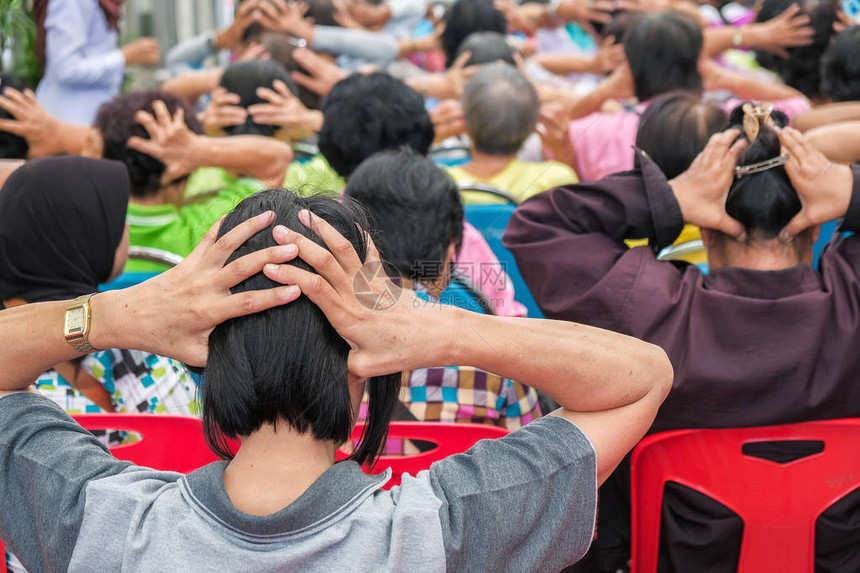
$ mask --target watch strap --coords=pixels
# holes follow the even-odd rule
[[[89,304],[90,299],[97,293],[91,293],[77,298],[66,308],[66,314],[77,307],[82,307],[86,315],[84,330],[81,332],[73,334],[64,333],[65,339],[77,352],[84,353],[90,353],[98,350],[92,346],[88,340],[88,338],[91,322],[91,310]]]

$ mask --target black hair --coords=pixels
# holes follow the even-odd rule
[[[636,97],[641,101],[645,101],[663,93],[676,90],[702,91],[703,85],[698,69],[698,64],[703,45],[703,35],[699,24],[689,16],[674,10],[666,10],[645,15],[637,19],[631,26],[624,40],[624,50],[633,78]]]
[[[743,225],[748,236],[754,240],[766,240],[773,239],[801,209],[800,200],[783,166],[778,166],[756,173],[749,174],[733,180],[726,202],[726,212]],[[739,157],[737,166],[750,165],[778,157],[781,148],[777,133],[773,128],[766,125],[760,125],[760,131],[757,137]],[[729,118],[729,128],[737,128],[742,130],[740,138],[746,138],[743,131],[743,121],[744,113],[741,105],[732,111]],[[771,115],[777,127],[784,127],[788,122],[787,115],[774,110]]]
[[[319,135],[319,149],[332,168],[342,177],[347,178],[363,160],[377,152],[407,145],[423,155],[428,153],[435,135],[433,124],[424,106],[424,98],[402,81],[382,72],[367,74],[353,74],[337,83],[323,100],[322,109],[324,120]]]
[[[450,6],[443,16],[445,27],[439,38],[442,48],[446,56],[446,67],[450,67],[455,60],[462,42],[474,32],[487,31],[505,34],[507,30],[507,20],[503,13],[494,7],[494,0],[458,0]]]
[[[756,60],[760,65],[777,73],[786,84],[800,91],[809,98],[818,97],[821,81],[821,59],[833,35],[833,25],[836,20],[839,0],[765,0],[756,18],[756,22],[764,22],[779,15],[795,3],[799,6],[801,14],[807,14],[811,20],[810,25],[815,32],[811,45],[787,48],[788,58],[784,58],[766,51],[756,51]]]
[[[228,66],[221,77],[220,86],[240,97],[239,107],[247,108],[251,106],[268,102],[257,94],[257,89],[262,87],[273,89],[274,80],[282,80],[294,95],[297,91],[293,79],[280,63],[270,60],[258,60],[236,62]],[[249,113],[245,122],[241,125],[227,126],[223,128],[227,135],[252,135],[273,136],[277,133],[279,126],[256,123]]]
[[[458,251],[463,237],[464,211],[458,187],[450,177],[429,159],[418,154],[414,150],[406,147],[378,153],[364,161],[351,176],[344,194],[362,204],[369,212],[372,218],[391,271],[415,281],[432,281],[438,279],[445,271],[441,264],[446,258],[449,246],[453,243]]]
[[[457,50],[456,58],[468,50],[471,54],[465,65],[478,65],[501,61],[516,65],[514,54],[518,52],[508,43],[505,35],[497,32],[476,32],[471,34],[465,39]]]
[[[310,73],[294,59],[293,52],[297,49],[296,40],[285,33],[267,31],[259,37],[259,42],[266,50],[274,61],[282,65],[287,72],[297,71],[306,74]],[[322,97],[300,84],[294,84],[294,88],[298,98],[307,109],[320,110]]]
[[[152,104],[158,100],[163,101],[172,116],[180,109],[184,110],[186,124],[191,131],[198,134],[203,134],[202,124],[189,104],[183,98],[167,92],[151,91],[139,91],[119,95],[104,104],[99,108],[94,124],[101,134],[103,141],[103,158],[122,161],[128,170],[131,184],[131,197],[140,198],[155,195],[162,186],[161,180],[167,165],[152,156],[128,147],[127,142],[130,137],[135,136],[145,139],[150,139],[145,129],[136,119],[136,113],[142,110],[154,115]]]
[[[26,159],[29,149],[29,145],[26,139],[12,133],[0,130],[0,159]],[[23,81],[18,77],[10,74],[0,73],[0,95],[7,86],[22,92],[26,87]],[[0,119],[16,119],[11,114],[0,106]]]
[[[656,97],[641,116],[636,138],[636,146],[645,151],[663,172],[668,179],[672,179],[688,169],[694,159],[704,148],[712,135],[722,130],[727,120],[727,114],[719,107],[702,100],[699,94],[687,92],[672,92]]]
[[[860,24],[849,27],[838,34],[824,54],[821,64],[821,94],[832,101],[837,102],[856,101],[860,100]]]
[[[285,423],[299,433],[310,432],[316,440],[328,440],[340,445],[348,439],[355,422],[349,390],[347,361],[350,347],[329,322],[321,309],[303,295],[296,301],[261,312],[229,320],[215,327],[209,337],[209,356],[203,380],[203,420],[205,437],[211,449],[225,460],[234,456],[228,440],[250,435],[264,424]],[[235,251],[227,262],[275,245],[271,227],[281,224],[306,236],[327,249],[321,238],[298,221],[298,211],[306,209],[325,220],[352,243],[362,262],[366,256],[368,223],[361,207],[354,202],[321,195],[302,197],[283,189],[267,189],[241,202],[224,220],[219,230],[219,237],[246,220],[268,210],[275,211],[276,218],[272,225],[253,236]],[[364,433],[360,444],[349,458],[362,464],[372,461],[381,453],[400,388],[400,373],[368,379],[369,406]],[[230,290],[235,293],[281,286],[258,272]],[[313,273],[312,268],[299,258],[289,263]]]

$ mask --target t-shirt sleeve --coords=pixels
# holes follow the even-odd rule
[[[84,515],[87,483],[91,480],[120,473],[131,464],[114,458],[103,445],[48,399],[35,393],[21,392],[0,397],[0,499],[4,500],[0,515],[0,537],[17,556],[29,571],[65,571],[68,567]]]
[[[480,441],[466,453],[452,456],[434,464],[429,471],[431,487],[441,501],[440,514],[448,571],[557,571],[581,558],[589,547],[593,534],[597,497],[597,470],[595,449],[583,432],[568,420],[556,417],[540,418],[504,438]]]

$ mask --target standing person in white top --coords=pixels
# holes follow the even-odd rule
[[[34,0],[33,10],[37,26],[36,52],[46,71],[36,93],[41,104],[54,116],[65,122],[86,125],[91,124],[100,105],[116,96],[120,91],[126,65],[156,64],[159,60],[159,46],[156,38],[142,38],[118,48],[118,26],[123,0]]]

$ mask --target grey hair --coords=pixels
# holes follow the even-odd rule
[[[538,119],[540,104],[536,90],[529,80],[514,67],[507,63],[497,62],[484,66],[476,72],[466,86],[463,97],[467,131],[472,141],[476,151],[490,155],[503,156],[516,153],[529,135],[533,132]]]

